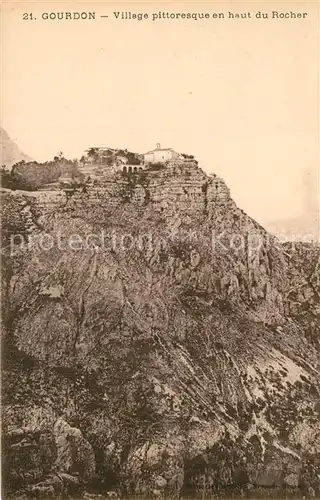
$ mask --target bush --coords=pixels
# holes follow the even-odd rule
[[[0,181],[2,187],[14,190],[37,190],[47,184],[58,181],[60,176],[68,174],[72,177],[81,177],[81,175],[77,168],[77,164],[75,161],[67,160],[62,157],[55,157],[54,161],[43,163],[32,162],[26,163],[23,161],[16,164],[12,167],[11,171],[7,171],[3,166],[0,172]]]

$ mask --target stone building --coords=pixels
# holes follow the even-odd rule
[[[156,149],[149,151],[148,152],[144,154],[144,161],[146,164],[151,163],[164,163],[180,156],[179,153],[175,152],[172,148],[161,148],[161,146],[159,143],[156,145]]]
[[[91,147],[86,151],[86,155],[82,157],[79,167],[79,171],[87,178],[89,177],[93,179],[103,176],[108,176],[109,174],[113,174],[118,171],[129,172],[141,171],[143,158],[142,156],[124,149],[124,150],[105,147]]]

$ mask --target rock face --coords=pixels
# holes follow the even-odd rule
[[[28,156],[19,150],[18,146],[15,143],[8,135],[6,131],[0,126],[1,144],[1,164],[9,168],[13,165],[21,161],[25,161],[26,162],[33,160]]]
[[[284,489],[308,494],[319,493],[319,381],[319,247],[284,247],[236,206],[222,180],[207,177],[196,165],[185,162],[135,181],[125,178],[107,186],[88,186],[86,191],[66,194],[63,203],[41,206],[36,196],[3,193],[3,312],[2,323],[5,360],[3,378],[3,426],[6,463],[5,484],[8,495],[47,496],[116,491],[125,495],[170,496],[191,493],[207,494],[232,491],[245,492],[254,489]],[[100,190],[96,199],[92,196],[92,189]]]
[[[192,213],[205,211],[213,205],[220,202],[226,202],[231,196],[228,188],[223,180],[214,175],[209,177],[199,168],[195,160],[183,160],[177,159],[169,162],[165,167],[158,170],[147,169],[134,173],[125,173],[121,171],[107,171],[101,179],[95,179],[85,185],[75,184],[73,188],[34,191],[24,192],[24,196],[28,196],[35,206],[45,213],[50,213],[57,209],[61,209],[73,212],[87,210],[94,210],[98,205],[105,211],[109,211],[124,204],[130,203],[136,206],[147,206],[155,211],[161,211],[166,210],[167,214],[178,209]],[[19,190],[14,192],[19,195]]]

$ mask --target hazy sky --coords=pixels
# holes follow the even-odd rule
[[[195,155],[204,169],[222,176],[231,188],[232,196],[243,209],[262,223],[268,220],[290,218],[304,215],[304,197],[302,193],[302,173],[306,170],[317,172],[319,165],[319,71],[317,3],[299,2],[275,3],[251,2],[246,4],[232,3],[134,3],[129,4],[93,3],[5,3],[3,11],[2,125],[25,153],[40,161],[50,159],[61,149],[67,157],[78,157],[89,145],[106,145],[144,152],[154,147],[156,143]],[[114,19],[112,11],[130,11],[138,12],[172,11],[177,12],[253,12],[292,11],[309,13],[305,19],[236,19],[133,21],[122,21]],[[41,21],[41,12],[89,11],[96,12],[96,21]],[[22,21],[22,12],[32,12],[37,19],[32,21]],[[108,14],[110,18],[100,18],[100,14]],[[310,196],[317,197],[316,188]]]

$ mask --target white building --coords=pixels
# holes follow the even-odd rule
[[[180,156],[179,153],[175,152],[172,148],[161,148],[161,146],[158,142],[156,149],[150,151],[144,154],[144,162],[147,163],[164,163]]]

